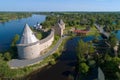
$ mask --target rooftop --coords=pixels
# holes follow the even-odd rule
[[[20,44],[26,44],[33,43],[39,40],[35,37],[35,36],[31,29],[30,28],[28,24],[25,24],[25,25],[22,36],[20,42]]]
[[[87,33],[89,31],[83,30],[74,30],[75,33]]]

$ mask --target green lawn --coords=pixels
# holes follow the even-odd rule
[[[100,35],[98,30],[94,27],[93,26],[87,34],[88,35],[92,35],[99,36]]]

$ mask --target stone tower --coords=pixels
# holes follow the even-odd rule
[[[19,58],[22,59],[33,59],[38,57],[42,55],[42,51],[43,51],[52,45],[52,43],[54,40],[54,31],[52,28],[50,34],[45,38],[41,40],[39,40],[35,37],[34,33],[33,33],[27,23],[24,28],[23,33],[21,37],[20,42],[21,43],[17,44],[18,54]]]
[[[40,53],[39,48],[39,44],[36,42],[40,41],[35,37],[34,33],[33,33],[27,23],[24,28],[22,36],[20,42],[17,46],[18,50],[18,55],[20,59],[32,59],[38,57]]]
[[[58,19],[58,21],[53,28],[55,29],[55,34],[59,35],[60,36],[64,35],[63,34],[63,32],[65,28],[65,24],[61,18],[59,21]]]

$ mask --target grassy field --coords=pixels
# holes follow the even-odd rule
[[[96,26],[92,26],[90,29],[90,30],[87,34],[87,36],[91,35],[96,36],[100,36],[99,31],[94,27]],[[82,26],[76,26],[77,29],[80,30],[84,30],[86,28]],[[65,27],[67,28],[65,29],[64,33],[68,33],[70,31],[71,27]],[[74,27],[72,27],[72,28],[76,28]]]
[[[88,35],[99,36],[100,35],[98,30],[94,27],[93,26],[87,34]]]

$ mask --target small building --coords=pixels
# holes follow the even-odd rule
[[[63,32],[65,28],[65,24],[61,18],[59,21],[58,19],[58,21],[53,27],[55,31],[55,35],[56,34],[60,36],[64,35],[63,34]]]
[[[34,29],[39,30],[43,29],[42,28],[42,25],[38,23],[35,25],[34,24]]]
[[[74,33],[77,35],[85,35],[90,31],[82,30],[74,30]]]

